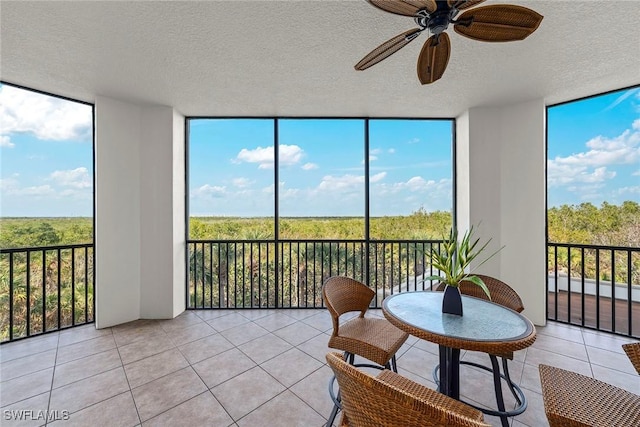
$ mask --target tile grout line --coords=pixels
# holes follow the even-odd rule
[[[116,345],[116,351],[118,352],[118,356],[120,359],[121,367],[123,371],[127,385],[129,388],[128,392],[130,393],[138,419],[139,423],[136,425],[142,425],[142,421],[133,393],[128,377],[122,357],[120,353],[120,349],[114,335],[114,341]],[[112,332],[115,336],[115,334],[112,328]]]
[[[293,319],[293,323],[277,328],[272,331],[260,325],[257,322],[272,315],[274,313],[251,320],[251,316],[247,317],[240,315],[247,320],[247,324],[252,324],[267,330],[265,334],[241,344],[237,345],[232,342],[228,342],[232,346],[228,349],[211,357],[236,349],[251,360],[253,365],[251,369],[257,366],[271,378],[284,387],[282,391],[273,396],[246,414],[242,415],[238,420],[233,419],[227,410],[214,395],[211,388],[206,387],[213,397],[233,422],[231,425],[236,425],[242,419],[253,412],[258,410],[268,403],[280,396],[286,391],[289,391],[307,407],[324,419],[324,415],[320,413],[304,399],[292,390],[293,387],[312,375],[322,369],[327,365],[308,352],[299,347],[326,334],[326,332],[304,321],[309,321],[317,325],[321,324],[320,317],[312,320],[308,320],[320,312],[316,310],[318,313],[311,314],[302,319],[295,318],[286,313],[285,314]],[[295,382],[291,386],[287,386],[281,382],[267,371],[262,365],[287,352],[295,348],[303,355],[321,363],[319,367]],[[291,347],[268,359],[258,363],[239,347],[261,338],[265,337],[282,339]],[[61,354],[60,350],[66,346],[61,346],[60,336],[58,335],[55,347],[50,349],[29,354],[25,357],[50,351],[55,350],[54,364],[52,371],[51,383],[48,391],[49,393],[47,405],[47,410],[51,409],[52,395],[55,390],[54,387],[56,375],[59,366],[61,367],[73,361],[80,361],[87,358],[111,351],[112,349],[103,350],[97,353],[91,354],[80,358],[67,361],[59,364],[58,361]],[[142,422],[132,391],[131,385],[122,358],[120,351],[120,347],[115,339],[115,331],[110,327],[110,334],[113,338],[120,362],[120,366],[66,384],[58,388],[73,384],[80,381],[91,378],[97,375],[117,369],[122,368],[125,374],[125,379],[127,380],[128,390],[118,394],[91,404],[74,412],[76,413],[88,408],[92,407],[107,400],[128,392],[131,396],[138,416],[138,422]],[[566,341],[569,344],[582,344],[582,347],[587,354],[587,361],[566,355],[562,353],[556,353],[556,351],[537,348],[539,350],[564,357],[588,363],[593,378],[594,374],[594,364],[591,357],[588,350],[591,348],[601,351],[607,351],[618,354],[618,352],[613,352],[609,349],[588,345],[585,340],[585,334],[598,335],[588,331],[580,330],[582,339],[582,343],[571,340],[567,340],[561,337],[548,334],[541,334],[543,335]],[[290,326],[294,327],[298,326],[311,328],[315,331],[315,335],[299,343],[294,344],[276,335],[275,332],[279,331]],[[145,356],[145,357],[129,363],[128,365],[156,356],[163,353],[177,349],[179,353],[186,361],[188,365],[183,368],[190,367],[202,383],[206,384],[195,369],[194,365],[208,359],[209,357],[194,363],[189,360],[178,346],[167,336],[173,347],[152,355]],[[199,324],[205,323],[214,329],[214,333],[210,335],[198,338],[183,344],[182,346],[203,340],[214,335],[218,335],[222,338],[226,339],[221,332],[212,327],[208,322],[203,319],[195,311],[194,315],[203,322],[196,323]],[[536,367],[536,364],[531,363],[529,353],[525,352],[522,362],[522,370],[519,383],[522,383],[522,378],[526,366],[531,366]],[[153,416],[152,419],[165,413],[172,409],[185,403],[203,394],[203,392],[196,395]],[[415,348],[418,350],[433,354],[432,352],[418,347],[420,340],[416,340],[410,344],[405,352]],[[93,337],[66,345],[72,345],[86,342],[99,337]],[[599,367],[601,366],[608,369],[612,369],[621,373],[627,373],[605,365],[601,365],[595,364]],[[194,323],[175,329],[177,331],[194,326]],[[219,384],[223,384],[247,371],[246,370]],[[541,394],[528,388],[524,387],[529,393]],[[225,316],[220,316],[209,320],[210,323]],[[30,374],[40,372],[51,368],[47,368],[29,373]],[[602,334],[602,338],[609,338],[609,334]],[[518,419],[518,425],[527,425]],[[159,379],[176,372],[176,371],[155,379]],[[165,329],[161,326],[162,330],[166,334],[168,334]],[[21,400],[33,398],[35,396],[31,396]],[[15,378],[22,378],[25,375],[21,375]],[[516,424],[512,419],[511,424]],[[314,346],[311,346],[311,350],[314,350]],[[141,386],[149,383],[149,382],[139,385]],[[234,313],[231,310],[228,314]],[[140,338],[137,342],[145,338]],[[164,325],[168,327],[172,325]],[[108,334],[103,335],[108,337]],[[415,374],[421,377],[422,375]],[[427,382],[430,379],[426,378]],[[39,393],[36,396],[43,394]],[[128,343],[124,345],[127,345],[132,343]],[[10,360],[17,360],[18,358]]]
[[[592,378],[595,378],[593,370],[593,366],[591,360],[591,358],[587,349],[586,342],[584,344],[584,349],[587,356],[587,360],[589,364],[589,368],[591,375]],[[584,336],[582,330],[580,332],[584,343]]]
[[[324,415],[320,414],[303,399],[290,389],[292,387],[300,382],[304,380],[304,378],[301,379],[292,384],[290,387],[286,385],[281,382],[262,367],[261,364],[256,364],[256,367],[258,367],[269,376],[284,387],[284,390],[278,393],[249,412],[241,417],[237,420],[233,419],[236,423],[249,415],[281,395],[288,391],[305,404],[305,405],[324,419],[326,420],[326,417]],[[318,360],[313,357],[309,355],[301,350],[296,346],[291,347],[299,350],[299,351],[315,360]],[[324,367],[327,364],[325,363],[308,375],[308,376],[316,372]],[[280,354],[280,355],[286,352],[291,350],[291,348]],[[294,324],[300,322],[300,320],[296,320]],[[269,333],[275,336],[272,332]]]
[[[45,426],[49,423],[47,421],[49,412],[51,408],[51,401],[53,393],[53,387],[54,383],[57,364],[57,360],[59,348],[60,346],[59,333],[57,334],[58,338],[56,344],[56,354],[54,358],[54,363],[52,375],[51,379],[51,383],[49,391],[49,396],[47,404],[47,417],[46,417],[44,426]]]
[[[218,399],[216,397],[213,393],[211,389],[193,366],[189,359],[183,354],[179,347],[176,348],[187,362],[188,366],[189,366],[204,385],[205,385],[206,391],[195,396],[187,400],[188,401],[208,391],[212,396],[218,403],[220,406],[234,423],[236,422],[231,415]],[[208,359],[203,359],[202,361],[196,362],[196,364],[201,362]],[[231,348],[224,352],[232,350]],[[217,354],[223,354],[223,352]],[[218,355],[214,355],[213,358]],[[181,404],[185,402],[179,403]],[[161,413],[165,413],[165,411]],[[155,415],[157,416],[161,414]]]

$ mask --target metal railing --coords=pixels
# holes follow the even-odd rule
[[[379,308],[385,296],[403,291],[430,288],[432,282],[424,282],[424,278],[432,274],[431,270],[425,272],[425,254],[432,245],[439,247],[441,240],[410,241],[386,240],[371,241],[359,240],[281,240],[277,241],[241,240],[237,241],[221,240],[188,240],[188,253],[187,308],[323,308],[321,289],[325,278],[336,275],[346,275],[369,284],[376,293],[372,306]]]
[[[378,308],[387,295],[410,290],[431,289],[432,283],[423,279],[433,273],[424,256],[432,246],[440,246],[441,240],[385,240],[372,241],[358,240],[281,240],[277,241],[251,240],[188,240],[187,308],[323,308],[321,289],[325,278],[335,275],[348,275],[369,284],[376,293],[372,306]],[[92,244],[7,249],[0,249],[0,343],[94,322],[94,250]],[[589,328],[640,338],[640,248],[554,243],[548,243],[547,309],[548,319]]]
[[[560,243],[547,243],[548,262],[547,293],[547,319],[633,337],[640,338],[640,248]]]
[[[0,249],[0,342],[7,342],[83,324],[92,323],[94,319],[94,251],[93,244],[66,245],[7,249]]]

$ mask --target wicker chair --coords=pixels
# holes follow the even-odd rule
[[[630,360],[632,364],[640,376],[640,342],[635,342],[637,343],[633,343],[622,345],[623,348]]]
[[[569,427],[640,426],[640,396],[601,381],[573,372],[562,369],[540,364],[539,368],[545,412],[551,427]]]
[[[486,275],[476,274],[476,276],[483,280],[491,295],[491,301],[495,303],[506,307],[521,313],[524,309],[523,303],[516,291],[507,284],[496,278]],[[462,281],[459,288],[462,294],[487,300],[489,299],[482,289],[473,283],[468,281]],[[441,282],[436,289],[438,291],[443,291],[445,287]]]
[[[408,338],[408,334],[400,330],[385,319],[379,318],[365,318],[364,316],[374,296],[375,292],[359,281],[344,276],[335,276],[327,279],[323,286],[323,295],[324,301],[331,315],[333,324],[333,331],[328,344],[330,348],[340,350],[344,352],[343,358],[354,364],[355,354],[377,364],[363,364],[357,365],[382,369],[387,368],[397,372],[396,359],[395,354]],[[330,393],[334,403],[334,407],[330,416],[328,426],[332,424],[340,407],[339,403],[340,397],[335,397],[333,393],[333,382],[335,378],[331,379],[329,386]],[[340,324],[340,316],[350,312],[359,312],[359,316]]]
[[[485,275],[476,274],[476,276],[483,280],[489,291],[491,296],[491,301],[495,303],[511,309],[519,313],[524,310],[523,302],[517,292],[507,284],[496,278]],[[504,377],[514,397],[521,406],[522,403],[521,398],[517,392],[513,382],[510,377],[508,366],[508,360],[513,360],[514,354],[513,351],[501,354],[496,354],[495,356],[501,357]],[[486,300],[490,299],[485,293],[482,288],[469,281],[464,281],[460,283],[459,289],[462,294]],[[461,363],[474,366],[487,370],[491,369],[475,363],[462,361]],[[441,283],[435,290],[440,291],[444,291],[445,285]],[[435,370],[433,377],[437,379]]]
[[[489,425],[483,422],[483,413],[465,404],[419,384],[386,369],[376,377],[361,371],[345,362],[338,353],[329,353],[326,357],[329,365],[335,373],[342,394],[343,414],[340,426],[365,427],[388,427],[461,426],[488,427]]]

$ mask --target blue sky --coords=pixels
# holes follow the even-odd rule
[[[365,121],[360,119],[280,119],[278,123],[279,149],[279,210],[281,216],[364,216],[364,159]],[[199,119],[190,121],[190,215],[255,216],[271,216],[274,212],[274,121],[257,119],[235,120],[216,119],[212,120]],[[450,210],[452,197],[452,167],[451,160],[452,122],[447,120],[370,120],[370,184],[371,216],[406,215],[421,208],[428,210]]]
[[[0,216],[92,216],[92,110],[90,106],[19,89],[9,85],[0,85]],[[604,201],[615,204],[628,200],[640,201],[640,87],[549,108],[548,113],[548,206],[589,202],[599,205]],[[361,216],[364,211],[364,120],[279,120],[280,152],[279,190],[281,198],[280,211],[281,216]],[[273,165],[274,125],[271,119],[228,120],[199,120],[191,122],[190,173],[189,199],[191,215],[269,216],[273,214],[274,174]],[[395,120],[372,120],[370,125],[371,216],[406,215],[420,208],[430,211],[451,209],[451,126],[449,121]]]
[[[92,108],[88,105],[43,95],[6,85],[0,85],[0,217],[25,216],[92,216],[93,179],[92,160],[93,156],[92,135]]]
[[[589,202],[599,207],[604,201],[613,204],[619,204],[626,200],[640,201],[640,86],[567,104],[559,105],[548,109],[548,203],[550,207],[565,204],[577,204]]]

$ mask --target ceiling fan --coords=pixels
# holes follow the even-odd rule
[[[451,23],[455,32],[470,39],[489,42],[501,42],[523,40],[538,28],[543,16],[534,11],[524,7],[515,5],[491,5],[472,8],[458,15],[459,12],[477,5],[486,0],[366,0],[374,6],[389,13],[413,17],[418,26],[394,37],[377,47],[354,66],[356,70],[364,70],[382,61],[408,44],[424,31],[428,31],[431,35],[424,44],[419,56],[417,66],[418,78],[423,85],[432,83],[441,78],[447,66],[450,54],[450,39],[445,31]]]

